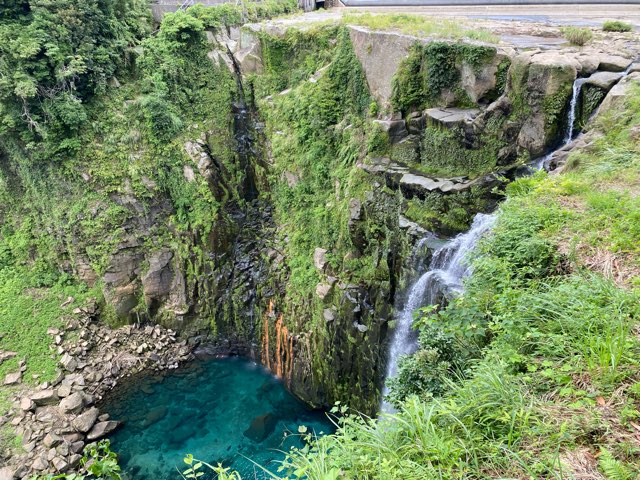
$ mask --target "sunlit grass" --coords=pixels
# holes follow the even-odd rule
[[[407,14],[372,14],[368,13],[358,14],[348,13],[342,16],[344,24],[364,26],[376,30],[395,30],[405,34],[423,37],[434,37],[454,39],[468,39],[491,43],[497,43],[499,38],[487,30],[471,28],[469,24],[457,19],[446,19]]]

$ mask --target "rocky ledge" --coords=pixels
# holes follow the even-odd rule
[[[159,371],[177,368],[179,363],[193,358],[191,345],[187,341],[178,339],[174,331],[158,326],[127,325],[115,330],[97,322],[97,307],[93,301],[87,307],[74,310],[74,316],[63,329],[51,328],[48,332],[52,337],[52,347],[61,357],[57,378],[51,382],[45,382],[34,389],[23,388],[15,397],[13,409],[4,417],[0,417],[0,425],[11,425],[22,442],[22,452],[3,452],[0,456],[0,480],[25,479],[34,475],[57,474],[78,469],[84,448],[87,444],[105,437],[119,426],[119,422],[110,419],[108,414],[101,414],[97,404],[106,392],[115,387],[121,379],[145,370]],[[23,362],[21,371],[11,375],[20,377],[25,368]]]

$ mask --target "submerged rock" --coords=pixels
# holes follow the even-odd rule
[[[272,413],[267,413],[253,419],[248,429],[244,431],[244,436],[256,442],[262,442],[273,432],[277,423],[277,419]]]

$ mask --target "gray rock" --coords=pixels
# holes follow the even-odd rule
[[[54,458],[51,462],[57,473],[58,472],[62,472],[66,471],[69,467],[69,465],[66,460],[62,458],[57,456],[58,457],[54,457]]]
[[[449,128],[460,123],[470,122],[480,113],[480,109],[440,108],[430,108],[425,111],[428,120],[432,123],[436,123]]]
[[[382,131],[386,132],[388,135],[390,143],[393,144],[397,143],[409,135],[408,131],[404,120],[374,120],[374,123],[378,124]]]
[[[34,401],[30,398],[28,397],[23,397],[20,401],[20,408],[24,411],[30,411],[34,410],[36,406]]]
[[[64,414],[73,413],[77,413],[81,411],[84,406],[84,398],[83,394],[79,392],[75,392],[62,400],[59,405],[60,411]]]
[[[328,284],[324,283],[319,283],[316,287],[316,294],[319,298],[323,300],[328,296],[332,289],[332,286]]]
[[[60,361],[61,365],[68,371],[71,372],[75,371],[78,367],[78,364],[76,359],[67,353],[65,353],[65,354]]]
[[[107,421],[105,422],[100,422],[95,425],[92,430],[88,433],[87,438],[90,441],[96,440],[104,437],[116,429],[121,423],[117,421]]]
[[[354,326],[359,332],[364,333],[368,331],[368,327],[365,325],[354,322]]]
[[[12,468],[8,466],[1,468],[0,469],[0,480],[13,480],[14,476],[14,472]]]
[[[82,452],[85,444],[84,441],[79,440],[74,442],[73,442],[70,447],[70,452],[74,454]]]
[[[330,322],[336,319],[336,312],[333,308],[323,309],[323,318],[324,318],[326,322]]]
[[[82,458],[83,457],[79,454],[74,454],[69,457],[68,462],[69,467],[67,468],[71,469],[75,468],[79,465]]]
[[[72,390],[72,385],[66,382],[63,382],[58,388],[57,392],[58,396],[62,398],[67,397],[71,394]]]
[[[621,73],[609,72],[596,72],[585,80],[585,84],[592,85],[608,91],[616,83],[621,79]]]
[[[59,398],[56,393],[53,389],[45,389],[36,393],[31,396],[31,400],[35,403],[36,406],[41,406],[52,405],[58,402]]]
[[[632,63],[631,59],[625,57],[614,55],[602,54],[600,58],[599,70],[602,70],[614,72],[623,72]]]
[[[22,373],[23,372],[19,371],[18,372],[10,373],[6,375],[4,381],[4,385],[13,385],[17,384],[21,382]]]
[[[48,448],[52,448],[58,445],[62,442],[62,438],[56,434],[52,432],[48,432],[45,436],[43,440],[43,444]]]
[[[98,418],[99,412],[96,407],[93,407],[77,417],[72,421],[72,425],[75,430],[79,432],[85,433],[89,431],[93,426]]]
[[[313,259],[314,265],[317,269],[322,271],[325,267],[327,263],[326,256],[327,250],[319,247],[314,249]]]
[[[33,469],[38,471],[42,471],[47,469],[48,467],[48,462],[45,457],[41,456],[39,456],[33,461],[32,466]]]

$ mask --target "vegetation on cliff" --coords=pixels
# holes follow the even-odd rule
[[[338,433],[318,440],[304,451],[292,454],[287,463],[290,472],[318,480],[330,473],[356,478],[572,478],[586,474],[614,479],[637,478],[640,452],[637,446],[640,394],[638,326],[640,319],[637,285],[640,206],[636,198],[640,153],[636,139],[640,108],[636,87],[623,111],[610,111],[593,127],[604,134],[589,147],[574,152],[561,175],[540,174],[513,182],[507,190],[507,201],[499,208],[497,228],[481,245],[464,295],[435,314],[428,308],[416,324],[420,331],[421,349],[402,363],[398,377],[391,382],[391,399],[399,409],[399,413],[374,420],[357,415],[341,418]]]

